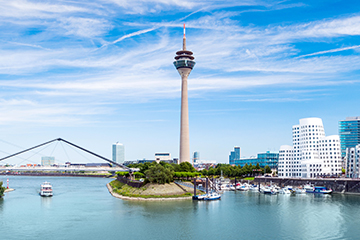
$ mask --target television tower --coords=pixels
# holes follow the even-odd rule
[[[190,158],[189,135],[189,126],[188,103],[188,95],[187,80],[189,75],[195,64],[194,57],[192,56],[193,52],[186,50],[185,24],[184,25],[183,46],[182,50],[176,52],[174,64],[176,68],[181,76],[182,81],[181,94],[181,112],[180,135],[180,150],[179,163],[186,162],[191,163]]]

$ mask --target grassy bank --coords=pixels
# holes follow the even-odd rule
[[[128,197],[152,198],[172,198],[187,197],[192,196],[191,192],[185,192],[180,189],[172,184],[148,184],[140,188],[134,188],[127,185],[116,180],[113,180],[113,181],[109,183],[113,191],[114,192],[120,195]],[[149,192],[153,193],[154,194],[149,194]]]

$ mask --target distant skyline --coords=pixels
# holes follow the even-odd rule
[[[0,157],[49,140],[60,137],[92,150],[111,159],[111,145],[117,141],[123,143],[126,149],[125,160],[152,159],[155,152],[169,152],[174,157],[179,157],[180,95],[180,77],[173,65],[175,53],[182,48],[182,25],[186,23],[187,48],[195,53],[197,63],[188,80],[189,101],[190,152],[199,151],[202,160],[215,160],[219,162],[228,162],[228,157],[234,146],[241,146],[241,156],[249,157],[265,151],[278,151],[281,145],[292,145],[291,129],[301,118],[318,117],[323,120],[326,135],[338,134],[338,121],[351,116],[359,116],[360,58],[360,3],[356,1],[325,0],[313,1],[265,1],[257,0],[233,1],[141,0],[45,1],[15,0],[1,1],[0,8],[0,133]]]

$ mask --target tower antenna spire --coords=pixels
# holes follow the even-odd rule
[[[183,39],[183,50],[186,51],[186,43],[185,28],[185,24],[184,22],[183,29],[184,34]]]

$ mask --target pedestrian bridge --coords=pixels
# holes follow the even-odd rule
[[[113,172],[122,171],[130,172],[139,171],[139,169],[130,168],[122,164],[120,164],[100,155],[93,152],[61,138],[58,138],[38,145],[10,155],[0,159],[0,162],[4,160],[21,154],[51,143],[56,141],[60,141],[78,149],[110,163],[114,167],[96,167],[74,166],[42,166],[20,167],[16,166],[0,167],[0,171],[109,171]]]
[[[21,167],[17,166],[11,167],[0,167],[0,171],[34,171],[34,172],[38,171],[42,172],[47,171],[70,172],[90,171],[89,172],[95,171],[99,171],[122,172],[126,172],[130,171],[132,172],[139,171],[139,169],[135,168],[131,168],[125,169],[121,167],[60,167],[46,166],[26,167]]]

